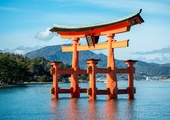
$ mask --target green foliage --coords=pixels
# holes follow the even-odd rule
[[[0,56],[0,84],[19,84],[25,82],[36,81],[41,82],[48,81],[52,81],[52,78],[49,72],[50,67],[49,61],[42,57],[34,58],[35,59],[30,59],[26,57],[23,57],[22,55],[6,53],[1,53]]]
[[[0,58],[0,84],[19,84],[25,82],[29,82],[33,81],[40,82],[51,82],[52,80],[52,76],[50,73],[50,67],[51,69],[50,61],[45,59],[44,57],[39,57],[31,59],[26,57],[24,57],[21,55],[10,53],[2,53],[1,51]],[[65,74],[61,74],[63,75],[59,75],[59,81],[65,82],[69,82],[69,77],[72,75]],[[70,69],[71,67],[71,65],[65,64],[61,64],[60,63],[59,68],[64,69]],[[81,75],[80,74],[79,79],[86,80],[88,79],[88,75]]]
[[[29,72],[31,73],[30,78],[31,78],[30,81],[45,82],[53,81],[52,80],[52,78],[49,71],[51,66],[50,67],[49,61],[42,57],[38,57],[36,58],[28,60],[30,61],[26,64],[28,64]]]
[[[87,80],[85,81],[89,80],[89,75],[87,74],[82,74],[78,76],[80,77],[79,78],[82,80]]]
[[[5,54],[1,54],[0,57],[0,84],[6,84],[21,83],[28,80],[29,78],[29,74],[30,74],[27,68],[27,66],[25,62],[24,61],[20,62],[16,61],[15,58],[16,60],[19,56],[20,55],[16,56],[12,54],[6,53]]]
[[[71,77],[71,75],[69,74],[60,74],[59,77],[59,81],[63,82],[67,82],[65,83],[69,82],[69,77]],[[71,69],[71,65],[61,63],[59,66],[60,69],[65,69],[66,70]]]

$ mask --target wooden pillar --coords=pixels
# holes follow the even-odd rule
[[[114,58],[114,49],[112,47],[112,42],[117,42],[113,39],[114,35],[112,34],[108,34],[107,36],[108,38],[108,42],[107,40],[108,44],[108,52],[107,65],[108,69],[109,67],[111,68],[111,72],[107,74],[107,89],[111,90],[110,91],[110,94],[108,95],[108,99],[117,99],[117,81],[116,72],[116,68]]]
[[[97,91],[96,84],[96,75],[97,71],[96,73],[97,69],[96,64],[97,64],[99,60],[97,59],[90,59],[88,60],[87,61],[88,67],[89,71],[88,69],[89,77],[89,83],[88,94],[90,95],[90,99],[93,100],[97,99],[96,98]]]
[[[77,50],[77,46],[79,45],[78,40],[79,42],[79,38],[73,38],[73,42],[72,47],[73,45],[72,61],[72,68],[74,71],[72,75],[71,73],[71,86],[70,86],[73,91],[71,94],[71,98],[75,98],[73,97],[78,98],[80,97],[80,90],[78,80],[78,66],[79,56],[79,52]]]
[[[51,65],[54,67],[50,69],[50,71],[53,75],[53,87],[51,89],[51,94],[53,94],[53,98],[56,99],[58,99],[58,88],[59,90],[58,83],[58,65],[62,62],[51,62]]]
[[[128,75],[128,89],[127,87],[128,91],[128,99],[134,99],[134,95],[135,91],[134,82],[133,74],[135,73],[135,68],[134,70],[133,64],[136,64],[134,63],[138,61],[130,60],[129,60],[124,62],[128,65],[128,72],[129,70]]]

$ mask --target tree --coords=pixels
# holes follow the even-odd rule
[[[36,57],[38,58],[29,59],[28,66],[29,70],[31,74],[30,77],[30,81],[35,81],[40,82],[38,81],[43,82],[52,81],[52,76],[50,74],[50,66],[51,68],[49,61],[47,60],[43,57]]]
[[[18,54],[2,53],[0,56],[0,84],[13,84],[33,81],[42,82],[47,82],[52,81],[52,76],[50,73],[50,67],[51,69],[50,61],[45,59],[44,57],[39,57],[31,59],[28,58]],[[65,82],[69,82],[69,77],[72,75],[68,74],[61,74],[63,75],[59,75],[59,81]],[[71,65],[65,64],[61,64],[60,63],[59,68],[64,69],[70,69],[71,67]],[[88,75],[80,75],[79,78],[80,79],[86,80],[88,79]]]
[[[13,60],[14,58],[12,54],[12,58],[10,54],[6,54],[6,52],[4,55],[0,56],[0,84],[10,84],[23,83],[23,82],[28,80],[29,78],[29,72],[27,66],[24,62],[18,62],[15,60]]]
[[[59,77],[59,81],[65,82],[69,82],[69,77],[72,75],[68,74],[60,74]],[[60,69],[64,69],[67,70],[71,68],[71,65],[61,63],[59,66]]]

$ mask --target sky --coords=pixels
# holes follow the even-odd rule
[[[48,30],[54,27],[54,24],[70,26],[75,26],[92,24],[97,23],[106,22],[112,20],[116,20],[134,13],[139,10],[142,9],[141,15],[145,22],[131,27],[131,30],[128,32],[114,35],[117,41],[121,40],[125,40],[129,39],[129,47],[123,48],[115,48],[115,59],[126,60],[131,59],[164,64],[165,63],[170,63],[170,0],[152,0],[106,0],[108,1],[102,0],[0,0],[0,50],[9,49],[14,49],[18,47],[28,47],[47,46],[63,44],[71,44],[72,40],[66,39],[61,39],[60,36],[55,33],[52,33]],[[96,50],[95,53],[103,53],[107,55],[107,50]],[[107,40],[106,36],[100,37],[99,42],[103,42]],[[86,40],[84,39],[80,39],[80,44],[85,44]]]

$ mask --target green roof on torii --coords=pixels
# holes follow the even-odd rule
[[[140,14],[142,10],[141,8],[140,10],[136,12],[125,17],[119,19],[106,22],[93,24],[88,25],[76,26],[71,26],[57,25],[55,24],[53,28],[49,30],[52,32],[81,32],[95,29],[96,28],[100,28],[116,24],[126,21],[130,21],[131,23],[131,25],[130,26],[138,24],[141,24],[143,21],[144,23],[144,21],[140,15]]]

